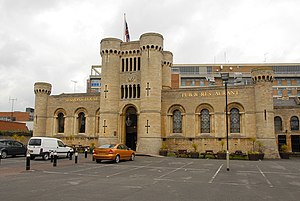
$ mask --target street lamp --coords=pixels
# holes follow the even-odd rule
[[[229,73],[221,73],[221,79],[224,81],[225,85],[225,99],[226,109],[225,113],[227,114],[225,114],[226,120],[226,134],[227,148],[226,155],[227,167],[227,171],[229,171],[229,148],[228,131],[228,116],[227,118],[228,112],[228,105],[227,88],[227,83],[229,79]]]

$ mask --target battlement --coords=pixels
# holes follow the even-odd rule
[[[274,72],[271,67],[266,67],[262,68],[259,68],[253,69],[251,73],[252,75],[252,77],[253,83],[262,82],[273,82],[274,78]]]
[[[50,95],[51,93],[52,85],[48,83],[44,82],[36,82],[34,85],[34,93],[37,94],[45,94]]]

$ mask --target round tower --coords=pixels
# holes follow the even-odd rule
[[[122,41],[120,39],[112,38],[106,38],[101,41],[100,53],[102,58],[101,82],[100,105],[100,136],[99,140],[101,144],[106,143],[114,143],[118,141],[116,134],[118,131],[118,114],[119,110],[120,90],[120,76],[119,78],[120,70],[120,50]]]
[[[164,51],[163,53],[162,70],[162,88],[165,89],[170,89],[171,87],[171,67],[173,63],[173,55],[172,53],[168,51]]]
[[[164,56],[163,51],[163,36],[159,34],[155,33],[146,33],[140,36],[141,62],[142,65],[141,70],[141,85],[140,106],[139,127],[138,125],[139,140],[138,151],[142,152],[147,153],[157,154],[161,145],[161,102],[162,80],[162,64]]]
[[[52,86],[51,85],[51,84],[43,82],[37,82],[34,84],[35,102],[34,120],[34,124],[33,135],[36,136],[45,136],[47,135],[46,131],[47,111],[48,99],[51,93]]]
[[[256,128],[256,137],[258,141],[262,142],[264,148],[264,152],[267,158],[279,158],[278,149],[277,150],[276,139],[274,129],[274,115],[273,98],[272,83],[274,79],[274,73],[271,67],[263,67],[265,68],[253,69],[252,72],[252,78],[254,85],[255,106]]]

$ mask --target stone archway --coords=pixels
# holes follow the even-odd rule
[[[125,114],[125,142],[126,146],[127,146],[133,150],[136,150],[137,140],[137,122],[138,124],[137,110],[132,106],[131,106],[127,108]]]

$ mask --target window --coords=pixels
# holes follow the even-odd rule
[[[205,83],[203,79],[201,79],[200,82],[200,86],[205,86]]]
[[[186,80],[185,79],[181,79],[181,86],[186,86]]]
[[[200,126],[201,128],[201,133],[210,133],[210,119],[209,110],[207,109],[203,109],[200,114],[201,122],[200,120],[201,124]]]
[[[275,132],[276,131],[282,131],[282,119],[278,116],[277,115],[274,119]]]
[[[233,133],[240,133],[240,117],[239,110],[236,108],[232,108],[230,111],[230,132]]]
[[[57,117],[58,132],[59,133],[64,133],[64,120],[65,122],[64,114],[63,113],[59,113]]]
[[[85,123],[86,125],[85,119],[86,121],[85,115],[82,111],[80,114],[79,112],[78,119],[78,132],[81,133],[85,133]]]
[[[299,120],[297,116],[292,116],[294,117],[291,117],[290,121],[291,131],[299,130]]]
[[[278,90],[278,96],[282,96],[282,90]]]
[[[182,119],[181,112],[179,110],[175,110],[173,113],[173,133],[182,133]]]
[[[64,147],[65,146],[63,142],[61,141],[57,141],[59,147]]]
[[[278,84],[276,85],[281,86],[282,86],[282,80],[277,80]]]

